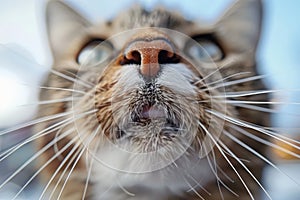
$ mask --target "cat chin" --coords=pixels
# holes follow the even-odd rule
[[[106,154],[107,160],[110,159],[114,161],[114,166],[109,166],[108,164],[96,159],[93,165],[93,177],[91,177],[92,187],[92,196],[96,199],[126,199],[130,197],[130,199],[162,199],[168,196],[179,196],[190,190],[191,187],[200,187],[205,185],[209,182],[214,181],[214,176],[211,171],[209,164],[206,158],[201,159],[195,154],[183,155],[175,161],[163,167],[149,171],[149,165],[153,165],[150,160],[141,162],[140,160],[132,160],[116,151],[111,151],[111,149],[102,149],[98,150],[103,154]],[[127,167],[129,164],[134,167],[131,169]]]

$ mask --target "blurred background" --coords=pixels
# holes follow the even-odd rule
[[[36,108],[38,88],[50,68],[52,60],[48,46],[44,20],[45,0],[1,0],[0,15],[0,131],[14,127],[33,118]],[[258,61],[260,73],[268,75],[266,81],[270,88],[281,90],[272,97],[287,104],[275,105],[279,112],[274,114],[272,118],[274,126],[283,133],[295,138],[300,135],[299,126],[300,120],[298,114],[300,110],[299,104],[300,100],[300,68],[299,64],[300,50],[300,28],[298,20],[300,16],[300,0],[274,0],[270,1],[264,0],[264,15],[263,30],[258,52]],[[103,0],[66,0],[93,22],[101,19],[108,19],[134,2],[138,2],[148,8],[158,5],[162,5],[183,12],[187,18],[214,21],[228,6],[233,0],[216,0],[212,1],[202,0],[189,0],[185,1],[177,0],[142,0],[138,1],[128,0],[117,1]],[[299,183],[295,184],[287,175],[282,175],[272,167],[266,169],[264,179],[267,189],[274,200],[288,199],[295,200],[300,198],[300,161],[277,159],[277,166]],[[32,154],[32,146],[26,145],[23,150],[0,162],[0,184],[20,165]],[[34,171],[34,166],[28,166],[17,177],[0,191],[0,199],[11,199],[13,195],[26,181]],[[30,130],[25,128],[9,134],[0,135],[0,152],[22,140],[30,135]],[[39,184],[33,181],[24,193],[20,195],[19,199],[37,199],[38,192],[31,191],[40,191]]]

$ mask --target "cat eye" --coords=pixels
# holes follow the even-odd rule
[[[186,45],[185,50],[186,53],[193,59],[198,60],[204,62],[209,62],[218,61],[222,59],[223,57],[223,53],[221,49],[218,44],[213,41],[208,39],[204,39],[200,38],[201,39],[196,39],[195,38],[196,42],[190,42]]]
[[[79,53],[77,59],[78,64],[91,65],[95,65],[95,64],[103,62],[108,59],[111,55],[113,51],[113,47],[112,44],[106,41],[100,40],[93,40],[83,47],[82,49]]]

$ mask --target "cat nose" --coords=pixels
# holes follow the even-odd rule
[[[159,73],[161,69],[161,64],[173,63],[176,62],[176,57],[173,44],[167,40],[161,38],[159,39],[154,39],[150,41],[141,40],[137,40],[130,43],[125,50],[124,57],[127,63],[138,64],[140,65],[140,73],[143,77],[147,79],[156,77]]]

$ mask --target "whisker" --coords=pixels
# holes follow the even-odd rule
[[[249,101],[233,100],[226,100],[222,101],[219,102],[221,102],[233,104],[258,104],[273,105],[283,104],[288,105],[300,105],[300,102],[283,102],[267,101]]]
[[[218,164],[217,167],[218,171],[220,171],[226,178],[228,180],[232,183],[236,182],[229,176],[229,175],[225,173],[223,169],[221,167],[220,168]],[[239,196],[239,195],[238,194],[238,196]]]
[[[293,142],[299,144],[300,144],[300,141],[297,141],[287,137],[281,135],[271,131],[269,131],[255,124],[250,123],[242,120],[235,119],[233,118],[218,112],[210,110],[206,110],[206,112],[208,112],[222,119],[224,119],[229,122],[237,125],[252,129],[264,134],[272,138],[276,139],[293,147],[296,149],[300,150],[300,147],[290,142]],[[298,156],[300,157],[299,154]]]
[[[230,127],[241,133],[246,136],[261,143],[269,146],[284,152],[295,157],[300,158],[300,155],[297,154],[284,148],[269,141],[261,138],[257,136],[252,134],[245,130],[235,125],[230,125]]]
[[[247,192],[252,200],[255,200],[252,194],[247,185],[241,176],[225,154],[220,146],[216,141],[212,135],[203,124],[198,121],[199,126],[204,130],[209,137],[214,143],[221,154],[233,170],[236,174],[240,180],[247,191]]]
[[[230,66],[234,63],[238,63],[239,61],[240,60],[236,57],[234,58],[233,58],[227,61],[227,62],[220,66],[218,66],[218,68],[212,72],[201,79],[200,81],[203,81],[207,79],[213,75],[218,72],[223,68],[229,66]]]
[[[78,143],[77,142],[74,146],[66,156],[55,171],[52,175],[47,184],[44,188],[39,198],[39,200],[41,200],[45,194],[52,181],[53,181],[55,177],[68,160],[69,160],[70,156],[74,155],[73,156],[69,162],[70,163],[72,163],[81,150],[82,149],[78,149],[78,148],[80,144]],[[54,187],[53,191],[55,191],[55,190],[58,185],[58,184]],[[51,192],[52,195],[50,195],[49,199],[52,199],[50,198],[53,194]],[[69,168],[68,167],[67,165],[65,169]],[[74,151],[78,150],[77,151],[77,152]],[[63,172],[62,174],[64,174]],[[74,141],[75,143],[75,140]],[[58,181],[59,183],[59,180]]]
[[[267,108],[253,105],[243,104],[233,104],[237,107],[240,107],[248,109],[255,110],[262,112],[271,113],[280,113],[278,112],[283,113],[274,109]]]
[[[120,188],[121,190],[122,188],[122,192],[123,191],[128,195],[134,197],[135,195],[136,194],[129,192],[124,186],[123,187],[117,179],[116,181],[117,183]]]
[[[192,191],[192,188],[196,189],[194,188],[199,187],[202,189],[200,190],[202,190],[210,196],[211,196],[211,193],[206,189],[192,176],[185,170],[184,171],[185,175],[192,179],[192,180],[196,185],[191,188],[188,190],[186,191],[188,192]]]
[[[266,75],[255,75],[257,76],[253,76],[245,78],[244,78],[237,80],[235,80],[223,83],[220,84],[215,86],[216,87],[220,86],[221,87],[229,86],[241,83],[249,82],[252,81],[262,79],[268,76]]]
[[[258,90],[246,91],[230,92],[226,92],[226,94],[222,95],[211,96],[213,97],[211,98],[233,98],[240,97],[251,96],[263,94],[278,93],[290,91],[300,91],[300,90],[294,89],[277,89],[275,90]]]
[[[53,69],[52,69],[49,71],[56,75],[60,77],[70,81],[74,83],[77,83],[81,85],[86,87],[87,88],[93,88],[93,85],[88,84],[80,80],[73,78],[69,76],[67,76],[67,75]]]
[[[279,131],[277,132],[282,131],[284,130],[285,132],[285,130],[298,131],[300,130],[300,127],[277,127],[273,126],[271,127],[265,127],[266,130],[275,131]]]
[[[208,161],[211,168],[217,179],[218,188],[220,192],[221,198],[224,199],[223,194],[220,187],[220,183],[230,192],[237,197],[239,197],[239,195],[231,189],[228,185],[224,183],[224,180],[223,182],[219,176],[218,177],[217,169],[220,169],[217,163],[216,164],[215,154],[213,150],[212,153],[212,154],[214,158],[214,163],[215,167],[213,170],[212,166],[213,167],[209,159],[209,158],[208,156]],[[223,170],[222,171],[226,178],[227,176],[228,178],[228,180],[232,182],[233,183],[234,181],[230,178],[228,176]]]
[[[251,161],[243,158],[237,157],[241,162],[251,163]],[[233,156],[229,153],[231,152],[227,152],[226,149],[223,149],[224,153],[231,157]],[[221,148],[222,148],[222,147],[221,146]]]
[[[83,144],[81,142],[77,142],[76,144],[68,154],[63,160],[50,179],[45,187],[39,200],[41,200],[43,195],[44,195],[51,183],[60,170],[68,160],[70,157],[71,155],[72,157],[68,164],[63,171],[55,185],[49,197],[50,200],[52,196],[53,196],[55,191],[65,174],[68,169],[75,159],[79,157],[79,159],[84,151],[84,146],[78,149],[79,146]],[[83,138],[79,135],[76,136],[81,139],[80,140],[80,141],[85,139],[88,135],[89,134],[85,134],[85,137]],[[77,151],[73,156],[73,154],[76,149]],[[63,188],[62,189],[63,191]]]
[[[243,75],[251,73],[252,72],[238,72],[240,73],[236,73],[228,76],[216,81],[208,83],[207,85],[206,83],[206,86],[210,86],[220,82],[224,82],[224,81],[234,77],[237,76]],[[198,80],[195,84],[199,83],[199,82]]]
[[[23,164],[12,174],[0,185],[0,189],[9,182],[26,167],[34,160],[38,157],[43,153],[57,142],[64,138],[65,137],[71,133],[69,132],[68,132],[61,135],[54,139],[46,145],[36,153],[29,159]],[[20,194],[24,189],[32,180],[36,175],[25,184],[24,188],[21,189]],[[92,113],[90,112],[92,111],[87,111],[78,116],[79,118],[87,114]],[[73,118],[68,118],[70,119],[63,120],[66,121],[70,120]],[[95,110],[92,110],[93,112],[97,109],[93,109]],[[57,126],[57,124],[52,125],[55,126]],[[50,131],[54,131],[52,130],[50,129]],[[36,135],[33,136],[36,137]],[[74,131],[73,129],[72,131]],[[56,156],[58,156],[57,154]]]
[[[288,112],[278,110],[269,108],[267,108],[259,106],[247,104],[234,104],[234,106],[248,109],[253,110],[254,110],[267,113],[272,113],[276,114],[278,113],[294,116],[300,116],[300,114]]]
[[[84,152],[95,137],[100,129],[102,127],[99,125],[92,135],[91,135],[88,137],[87,138],[88,139],[87,144],[83,145],[83,148],[79,155],[78,155],[76,160],[74,161],[73,165],[68,174],[65,181],[64,180],[64,184],[63,184],[59,194],[57,198],[57,199],[61,199],[60,198],[67,183],[74,169],[82,156]],[[86,138],[83,138],[84,141]]]
[[[20,172],[34,160],[38,157],[53,145],[56,141],[53,140],[50,142],[41,149],[30,158],[23,164],[12,174],[0,185],[0,189],[9,182]],[[62,139],[68,135],[66,134],[64,134],[60,136],[59,139]]]
[[[43,122],[55,119],[69,115],[75,112],[73,111],[68,112],[60,113],[49,116],[42,117],[38,119],[33,120],[29,122],[26,122],[22,124],[14,126],[13,128],[7,129],[3,131],[0,131],[0,136],[4,135],[11,132],[24,128],[30,126]]]
[[[269,194],[266,190],[258,180],[248,168],[245,164],[238,159],[238,157],[236,157],[236,156],[222,141],[218,141],[222,147],[226,149],[229,153],[230,152],[235,159],[249,174],[253,179],[259,186],[264,192],[270,200],[272,200],[271,196]]]
[[[50,104],[57,103],[68,102],[79,99],[79,97],[68,97],[66,98],[59,99],[47,100],[34,102],[26,104],[20,105],[18,106],[26,106],[37,105],[41,105]]]
[[[22,85],[31,87],[32,88],[36,88],[50,90],[61,91],[65,91],[74,93],[85,94],[83,95],[88,94],[84,91],[78,90],[67,88],[54,87],[44,86],[35,85],[31,85],[27,83],[21,83]]]
[[[202,89],[199,91],[203,92],[208,91],[213,89],[217,89],[217,88],[229,86],[236,85],[236,84],[248,82],[261,79],[267,77],[266,75],[256,75],[258,76],[254,76],[241,79],[227,82],[215,85],[216,86],[209,87],[205,89]]]
[[[62,133],[61,132],[63,129],[62,128],[58,130],[55,135],[54,139],[56,142],[53,146],[53,147],[55,154],[59,154],[58,151],[59,153],[59,149],[57,141],[58,136]],[[58,155],[57,159],[61,161],[63,160],[63,156],[62,155]]]
[[[72,119],[73,117],[66,119],[48,127],[41,131],[28,138],[20,143],[15,145],[4,152],[0,154],[0,162],[2,161],[8,157],[16,151],[25,145],[39,138],[49,134],[50,133],[63,127],[68,124],[72,123]],[[68,122],[69,120],[69,123],[65,123]]]
[[[84,150],[81,146],[81,148],[77,148],[80,146],[80,143],[76,143],[76,144],[71,150],[58,167],[53,174],[49,180],[40,197],[39,200],[41,200],[44,194],[45,194],[51,183],[62,168],[66,163],[68,161],[69,161],[67,165],[64,169],[54,187],[52,190],[52,191],[49,196],[49,198],[50,200],[53,196],[59,184],[63,178],[65,174],[70,166],[74,161],[76,159],[84,152]],[[72,158],[69,160],[70,156]],[[59,199],[58,197],[57,199]]]
[[[111,184],[107,189],[98,196],[98,199],[101,199],[105,194],[109,192],[109,190],[111,190],[114,186],[114,184]]]
[[[221,181],[221,185],[223,181],[220,178],[218,174],[218,172],[216,166],[217,166],[215,154],[214,150],[211,151],[211,152],[213,163],[213,165],[210,161],[210,154],[205,153],[207,154],[207,160],[211,169],[217,180],[217,186],[222,200],[224,200],[224,198],[221,188],[220,183]],[[203,145],[205,152],[207,152],[205,145]],[[226,186],[224,187],[228,186],[224,183]]]
[[[78,75],[79,74],[76,74],[68,70],[64,70],[64,72],[71,75],[75,77],[79,80],[89,85],[93,86],[95,84],[86,80],[82,80]]]
[[[225,185],[225,187],[227,186],[220,178],[217,172],[216,168],[217,164],[216,162],[215,155],[214,151],[212,151],[212,158],[213,156],[212,160],[214,161],[212,165],[212,161],[211,163],[209,155],[210,154],[204,153],[208,155],[207,160],[210,167],[217,180],[217,185],[220,192],[221,197],[223,200],[223,195],[221,191],[220,184],[220,183]],[[201,142],[199,138],[197,136],[197,140],[200,146],[201,146],[201,151],[203,147],[204,149],[204,151],[207,152],[207,150],[205,146],[206,145],[201,145]],[[214,163],[214,167],[213,165]]]
[[[187,181],[185,177],[183,177],[184,180],[190,188],[190,190],[194,192],[200,199],[205,200],[193,187],[188,181],[188,179]]]
[[[90,177],[91,177],[91,173],[94,162],[95,159],[91,156],[92,160],[91,158],[90,166],[88,167],[86,168],[88,168],[88,172],[85,185],[82,197],[82,200],[84,200],[86,196],[89,183]],[[95,148],[93,152],[91,153],[95,154],[99,146],[100,140],[98,140],[97,145],[96,143]],[[86,160],[88,159],[89,153],[90,152],[88,148],[87,147],[86,156]],[[87,160],[86,163],[88,164]]]
[[[241,140],[234,136],[230,133],[228,131],[224,130],[224,134],[232,140],[236,142],[238,144],[246,149],[261,159],[274,168],[279,172],[284,175],[288,177],[298,185],[300,186],[299,183],[292,178],[287,174],[280,169],[273,163],[264,156],[255,150],[245,143],[241,141]]]
[[[31,176],[17,193],[14,197],[13,200],[17,198],[22,191],[26,188],[39,173],[46,167],[55,159],[59,156],[56,153],[54,156],[49,159],[46,163],[44,163],[42,167],[41,167]],[[61,137],[56,140],[57,141],[52,140],[52,143],[56,142],[64,138],[70,134],[75,130],[73,129],[70,130],[61,135]],[[69,146],[67,143],[66,147],[62,148],[61,151],[62,151],[61,153],[67,149],[70,145],[72,145],[73,141],[71,144],[71,141]],[[41,153],[45,152],[46,151],[42,151]],[[76,139],[75,137],[74,140]],[[47,150],[46,148],[45,150]]]

